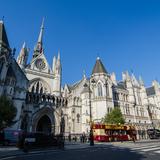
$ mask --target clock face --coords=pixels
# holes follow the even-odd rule
[[[43,70],[46,66],[44,59],[40,59],[42,58],[38,59],[37,59],[35,63],[37,68],[41,70]]]

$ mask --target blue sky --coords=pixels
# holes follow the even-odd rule
[[[4,0],[0,0],[0,20],[4,15],[4,20],[11,48],[15,47],[17,49],[16,53],[16,57],[24,41],[26,41],[27,45],[30,49],[30,59],[32,55],[34,46],[37,40],[41,23],[43,17],[45,17],[44,44],[45,54],[50,64],[52,63],[52,56],[57,55],[58,49],[60,49],[63,74],[63,83],[73,83],[82,78],[83,70],[85,70],[88,77],[91,73],[97,56],[99,56],[104,64],[109,73],[115,72],[118,80],[120,80],[122,71],[133,71],[136,76],[141,75],[147,86],[151,85],[151,81],[154,79],[160,80],[160,8],[160,2],[153,0],[120,0],[51,0]]]

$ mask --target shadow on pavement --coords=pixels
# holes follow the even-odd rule
[[[48,160],[52,159],[53,160],[88,160],[123,160],[141,160],[147,157],[139,153],[134,152],[128,149],[123,149],[116,147],[108,145],[107,147],[92,147],[83,149],[71,150],[66,151],[61,154],[53,154],[55,155],[50,158],[50,155],[45,155],[45,159]]]

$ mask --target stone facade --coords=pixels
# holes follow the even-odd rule
[[[33,51],[33,55],[31,60],[28,64],[28,59],[29,51],[25,43],[23,45],[18,57],[17,58],[17,62],[28,79],[29,83],[28,90],[26,98],[26,103],[23,109],[23,119],[21,128],[26,130],[35,132],[37,131],[42,132],[59,134],[62,128],[61,122],[65,123],[67,122],[66,118],[66,114],[67,99],[61,96],[61,68],[60,53],[58,53],[57,59],[54,55],[53,61],[52,68],[50,66],[45,56],[43,45],[43,40],[44,20],[41,26],[39,35],[38,40],[35,46]],[[63,127],[66,125],[63,123]]]
[[[158,81],[154,81],[152,87],[146,88],[143,81],[141,77],[137,80],[133,73],[131,75],[127,72],[122,73],[122,80],[118,82],[114,73],[111,74],[107,72],[103,64],[98,57],[95,64],[91,75],[88,79],[84,74],[83,79],[78,82],[72,85],[65,85],[64,90],[64,94],[68,99],[68,106],[69,132],[73,134],[77,134],[85,132],[85,133],[89,133],[90,127],[90,105],[91,107],[92,122],[100,122],[107,112],[108,113],[115,107],[120,107],[122,113],[125,119],[126,124],[130,124],[135,125],[138,132],[138,138],[147,138],[146,130],[153,127],[160,128],[159,124],[160,116],[159,118],[160,112],[160,106],[159,101],[160,95],[160,89]]]
[[[146,130],[149,128],[160,128],[159,124],[160,118],[160,86],[157,81],[153,81],[152,86],[146,88],[141,77],[137,80],[134,74],[130,74],[127,72],[122,73],[122,80],[117,82],[115,73],[109,74],[100,59],[98,57],[93,68],[91,76],[88,79],[84,74],[81,80],[72,85],[67,84],[62,88],[61,84],[62,74],[62,69],[60,57],[60,52],[58,53],[58,57],[53,57],[52,67],[51,68],[45,56],[43,45],[43,39],[44,21],[42,24],[37,42],[33,51],[32,59],[28,62],[29,51],[25,43],[23,45],[16,62],[14,58],[14,50],[11,50],[8,40],[3,22],[0,21],[0,95],[5,94],[13,100],[15,105],[17,108],[17,114],[15,120],[16,123],[11,128],[18,129],[22,129],[28,131],[37,131],[58,134],[64,130],[66,135],[70,134],[76,134],[89,133],[90,127],[90,121],[96,122],[100,122],[103,117],[115,107],[120,107],[126,123],[135,125],[138,132],[139,138],[147,138]]]

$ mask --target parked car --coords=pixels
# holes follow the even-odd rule
[[[150,139],[156,139],[160,138],[160,130],[158,129],[149,129],[148,128],[147,133]]]
[[[18,146],[19,148],[23,148],[25,143],[27,142],[27,144],[28,144],[30,148],[35,147],[43,147],[54,146],[58,146],[60,141],[58,136],[54,136],[53,134],[47,134],[40,132],[26,132],[28,133],[23,133],[19,138]]]
[[[23,133],[23,131],[21,130],[17,130],[5,129],[1,131],[0,132],[0,144],[5,145],[16,145],[17,141],[18,143],[19,135]]]

